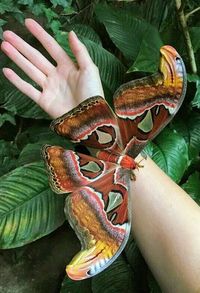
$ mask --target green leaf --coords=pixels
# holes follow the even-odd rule
[[[106,50],[101,46],[96,44],[93,42],[89,40],[85,39],[83,41],[87,48],[92,59],[99,69],[101,80],[112,93],[122,84],[124,76],[125,70],[125,68],[119,60],[112,54]]]
[[[150,287],[149,293],[162,293],[162,292],[157,282],[154,277],[150,271],[148,271],[148,281],[149,289]]]
[[[31,6],[33,5],[33,0],[18,0],[18,2],[17,0],[18,4],[26,5]]]
[[[200,108],[200,80],[199,80],[197,81],[196,82],[196,92],[193,100],[192,101],[192,106],[195,107]]]
[[[200,173],[198,172],[194,172],[193,174],[189,176],[188,180],[181,186],[200,206]]]
[[[73,14],[77,14],[76,10],[72,7],[67,7],[63,8],[63,10],[62,15],[69,16]]]
[[[192,111],[190,115],[189,116],[185,116],[184,119],[175,119],[173,122],[173,126],[179,134],[181,134],[184,138],[189,147],[189,154],[191,159],[195,159],[195,158],[198,154],[200,150],[200,116],[198,112]]]
[[[168,24],[169,23],[168,10],[170,10],[170,1],[156,0],[152,0],[154,1],[146,1],[139,3],[139,8],[140,6],[142,11],[143,16],[146,20],[147,21],[159,29],[162,30],[162,29],[165,25],[165,23],[166,19]],[[137,15],[138,17],[138,13],[137,11]]]
[[[60,293],[75,293],[79,292],[84,293],[92,293],[91,286],[91,279],[89,279],[78,281],[74,281],[69,278],[66,276],[63,281],[62,284],[61,288]]]
[[[140,253],[138,249],[137,245],[135,241],[131,236],[128,241],[126,246],[125,247],[124,252],[129,263],[133,269],[137,269],[135,267],[136,262],[137,264],[138,258],[139,256],[140,258]]]
[[[187,122],[189,132],[190,136],[190,146],[198,151],[200,151],[200,117],[199,113],[197,113],[193,112],[189,118],[189,120]]]
[[[7,23],[7,21],[2,19],[0,19],[0,26],[2,26]]]
[[[186,141],[182,136],[175,132],[167,128],[163,131],[161,133],[154,141],[149,143],[149,145],[145,148],[145,152],[155,161],[158,166],[176,182],[180,181],[189,163],[188,151],[188,147]]]
[[[136,58],[133,64],[129,69],[128,72],[139,71],[153,72],[157,71],[158,67],[158,62],[160,54],[158,49],[161,47],[160,39],[159,39],[157,34],[155,33],[149,34],[149,32],[147,32],[143,39],[141,43],[141,49],[140,49]],[[155,46],[155,43],[160,44],[157,46]],[[152,62],[152,59],[155,61],[157,62]]]
[[[86,38],[82,38],[83,43],[84,43],[87,48],[92,59],[99,69],[100,74],[103,85],[112,93],[114,92],[119,85],[121,85],[125,71],[125,68],[119,60],[112,54],[106,50],[100,45],[99,45],[92,41]],[[56,38],[58,42],[66,51],[71,58],[73,56],[69,48],[68,37],[68,33],[64,32],[58,32],[60,33],[56,34]]]
[[[52,20],[49,25],[49,26],[54,33],[54,34],[58,33],[56,32],[59,31],[61,27],[62,26],[60,21],[58,20]]]
[[[18,11],[18,12],[13,13],[14,18],[21,24],[24,26],[25,16],[23,12],[22,11]]]
[[[0,114],[0,127],[6,122],[10,122],[11,124],[16,125],[15,118],[12,114],[8,113],[2,113],[4,114]]]
[[[132,269],[133,270],[133,274],[134,282],[136,286],[136,290],[133,292],[146,292],[145,289],[147,286],[146,275],[147,267],[145,262],[138,248],[134,239],[130,236],[127,244],[125,248],[123,253],[125,253],[126,258]]]
[[[7,12],[20,12],[20,11],[17,7],[12,0],[1,0],[0,7],[0,14],[3,14]]]
[[[187,144],[189,144],[190,136],[188,125],[187,123],[188,121],[184,119],[180,118],[176,119],[175,118],[172,122],[172,125],[173,127],[176,131],[178,133],[184,138]]]
[[[33,8],[31,9],[33,14],[37,16],[38,16],[44,13],[44,9],[46,8],[45,4],[41,3],[37,3],[39,4],[35,4],[31,7]]]
[[[43,119],[41,118],[48,119],[50,118],[39,106],[30,99],[9,83],[6,80],[5,82],[2,89],[1,88],[0,103],[0,108],[3,108],[13,113],[13,114],[17,114],[22,117],[28,118]]]
[[[2,26],[6,23],[8,22],[2,19],[0,19],[0,39],[4,40],[3,39],[3,31]]]
[[[49,133],[50,132],[51,131],[46,131],[46,133],[44,132],[43,131],[44,136],[40,135],[40,137],[38,141],[34,143],[29,143],[26,145],[25,146],[21,152],[18,159],[18,165],[24,165],[29,163],[36,162],[42,159],[41,150],[41,149],[44,144],[57,145],[64,147],[66,149],[73,149],[73,147],[72,143],[61,137],[54,134],[53,132]],[[47,132],[49,135],[47,138]]]
[[[187,78],[188,82],[193,82],[200,81],[200,79],[199,75],[195,74],[187,74]]]
[[[11,142],[3,141],[5,140],[0,140],[0,176],[4,175],[5,174],[16,167],[17,163],[17,157],[19,152],[16,146],[16,145]]]
[[[99,20],[101,22],[104,24],[109,35],[114,44],[115,44],[128,60],[133,60],[137,63],[132,67],[138,70],[143,70],[149,72],[153,72],[157,71],[159,60],[159,49],[162,44],[159,33],[158,33],[157,29],[147,22],[143,20],[137,18],[126,10],[124,12],[122,9],[118,10],[111,9],[110,7],[103,5],[98,5],[96,9],[96,13]],[[145,60],[149,60],[146,64]]]
[[[20,167],[1,177],[0,184],[0,248],[5,249],[22,246],[38,239],[50,233],[62,225],[65,219],[63,210],[64,208],[64,198],[54,194],[49,187],[46,171],[42,163],[39,162]]]
[[[193,107],[195,107],[200,108],[200,76],[196,74],[187,74],[187,78],[188,82],[194,82],[196,85],[196,90],[195,95],[191,103]]]
[[[105,270],[92,278],[92,292],[95,293],[110,293],[123,292],[130,293],[134,292],[133,275],[133,271],[123,258],[122,256],[119,256],[117,260]]]
[[[192,43],[194,52],[196,53],[200,47],[200,27],[190,27],[189,30]]]
[[[72,28],[80,39],[85,38],[90,40],[99,45],[102,45],[100,38],[93,28],[92,28],[89,26],[81,24],[74,24]]]
[[[48,24],[52,24],[51,23],[54,19],[59,17],[57,13],[55,12],[50,8],[44,8],[44,13],[48,21]]]
[[[53,7],[57,7],[55,6],[59,5],[63,7],[67,7],[70,6],[72,1],[70,0],[50,0],[50,1],[53,5]]]

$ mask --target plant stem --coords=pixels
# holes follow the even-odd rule
[[[181,0],[175,0],[176,6],[177,11],[180,23],[182,28],[185,41],[187,49],[188,57],[189,57],[190,65],[192,72],[193,73],[197,73],[197,68],[195,59],[194,52],[190,36],[189,31],[187,25],[186,17],[184,14],[182,2]]]
[[[185,15],[186,20],[188,20],[189,17],[196,12],[200,10],[200,6],[195,9],[191,11]]]

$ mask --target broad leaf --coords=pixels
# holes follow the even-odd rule
[[[174,119],[172,122],[173,130],[174,128],[177,132],[178,133],[182,136],[183,136],[183,137],[189,146],[190,135],[188,125],[188,119],[183,119],[179,117],[178,119]]]
[[[8,22],[2,19],[0,19],[0,39],[4,40],[3,39],[3,31],[2,26]]]
[[[151,1],[146,1],[139,3],[139,7],[141,7],[142,11],[143,18],[147,19],[145,20],[147,21],[156,27],[160,30],[162,30],[162,28],[165,24],[166,19],[167,19],[169,23],[169,18],[167,13],[170,8],[170,1],[164,0],[155,0]]]
[[[79,292],[84,293],[92,293],[91,284],[91,279],[89,279],[78,281],[74,281],[69,278],[66,276],[63,281],[62,284],[61,288],[60,293],[75,293]]]
[[[46,7],[44,3],[40,3],[36,4],[36,2],[32,7],[32,13],[37,16],[39,16],[39,15],[44,13],[44,10]]]
[[[162,293],[162,292],[159,286],[154,277],[150,271],[148,271],[148,279],[149,293]]]
[[[200,176],[199,172],[196,172],[189,176],[189,177],[187,181],[182,186],[182,187],[200,206]]]
[[[22,117],[29,118],[42,119],[40,118],[49,119],[49,116],[35,103],[29,98],[22,93],[12,85],[4,79],[1,72],[0,77],[3,82],[3,88],[1,89],[0,102],[0,108],[3,108],[15,114],[17,114]],[[24,78],[24,74],[20,73],[19,74],[20,76]],[[18,69],[17,71],[15,66],[14,69],[15,71],[19,72],[19,71]]]
[[[159,49],[162,45],[159,39],[158,40],[158,35],[155,33],[150,34],[148,31],[144,36],[144,37],[141,43],[141,48],[138,53],[138,54],[133,64],[129,69],[128,72],[137,71],[155,72],[158,68],[159,53]],[[160,44],[157,46],[155,46],[155,43]],[[152,62],[152,59],[157,62]]]
[[[20,12],[20,11],[14,3],[13,0],[1,0],[0,5],[0,14],[4,14],[6,12]]]
[[[200,49],[200,27],[192,27],[188,30],[190,31],[190,35],[192,42],[194,52],[197,52],[198,49]]]
[[[133,271],[134,280],[136,285],[136,291],[133,292],[146,292],[148,285],[146,279],[147,270],[147,266],[138,248],[134,239],[130,236],[127,244],[125,248],[123,253],[125,253],[126,258],[131,267]]]
[[[52,192],[49,187],[46,171],[42,163],[33,163],[16,169],[9,173],[1,177],[0,182],[0,248],[6,249],[25,245],[50,233],[63,224],[65,219],[63,211],[64,207],[64,197],[60,197]]]
[[[33,0],[18,0],[17,2],[19,3],[17,4],[28,5],[30,6],[33,5]]]
[[[122,256],[119,256],[116,261],[100,274],[97,275],[92,278],[92,292],[95,293],[111,293],[122,292],[133,293],[134,291],[133,276],[133,272],[129,265],[126,262]]]
[[[130,71],[137,70],[145,71],[149,72],[153,72],[157,71],[159,60],[159,49],[162,44],[159,34],[156,28],[144,20],[137,18],[132,14],[127,12],[127,10],[123,11],[122,9],[118,10],[111,9],[110,7],[103,5],[98,5],[96,9],[96,13],[99,21],[103,23],[110,37],[113,42],[119,49],[129,61],[134,60],[135,64]],[[147,63],[146,60],[150,60]]]
[[[119,60],[112,54],[103,48],[102,46],[98,45],[91,41],[87,39],[83,41],[87,48],[92,59],[99,69],[100,76],[102,81],[109,89],[112,93],[122,84],[124,76],[125,70],[125,68]]]
[[[42,124],[43,125],[38,125],[35,123],[34,122],[34,126],[28,128],[24,131],[18,135],[17,143],[21,146],[19,147],[22,148],[28,143],[36,143],[41,142],[45,144],[46,143],[50,142],[50,141],[55,139],[67,141],[67,140],[56,134],[49,128],[49,123],[44,123],[44,120]]]
[[[50,0],[53,5],[53,7],[56,7],[58,5],[65,7],[67,7],[72,4],[70,3],[73,1],[65,0]]]
[[[175,132],[166,128],[154,141],[149,143],[149,145],[145,148],[145,152],[155,161],[158,166],[176,182],[180,181],[189,163],[188,151],[188,147],[186,141],[182,136]]]
[[[193,112],[189,119],[188,121],[187,119],[187,123],[190,136],[190,146],[198,151],[200,151],[200,116],[198,112]]]
[[[199,75],[195,74],[188,74],[187,72],[187,78],[188,82],[193,82],[200,81],[200,79]]]
[[[92,27],[86,25],[80,24],[74,24],[73,27],[72,27],[75,32],[80,39],[85,38],[90,40],[99,45],[102,45],[100,38],[97,33],[96,33]]]
[[[193,108],[194,107],[200,108],[200,76],[196,74],[187,74],[187,78],[188,82],[193,83],[193,81],[196,85],[196,90],[195,95],[193,99],[191,105],[192,103]]]
[[[138,255],[140,258],[140,253],[136,243],[132,237],[130,237],[128,241],[126,246],[125,247],[124,252],[129,263],[132,267],[133,269],[137,269],[135,267],[136,262],[137,264]]]
[[[6,122],[10,122],[11,124],[16,125],[16,124],[14,116],[9,113],[2,113],[4,114],[0,114],[0,127]]]
[[[1,176],[7,173],[11,170],[15,168],[17,165],[17,157],[19,152],[15,144],[11,142],[3,141],[5,140],[0,140],[0,176]]]
[[[18,165],[24,165],[29,163],[36,162],[42,160],[41,149],[44,144],[57,145],[62,146],[67,149],[73,149],[73,145],[64,139],[55,135],[52,135],[48,138],[44,138],[39,141],[35,143],[29,143],[24,147],[19,156],[18,161]]]
[[[192,101],[192,106],[195,107],[200,108],[200,80],[196,82],[196,92],[193,100]]]
[[[173,126],[176,130],[177,132],[183,136],[187,143],[189,148],[189,154],[191,159],[195,159],[198,154],[200,150],[200,115],[196,112],[193,111],[191,115],[189,116],[185,116],[184,119],[175,119],[173,122]]]
[[[82,38],[83,43],[84,43],[87,48],[92,59],[99,69],[100,74],[102,82],[106,89],[107,89],[112,93],[114,92],[119,85],[121,85],[125,71],[125,68],[119,60],[112,54],[106,50],[100,45],[99,45],[92,41],[86,38]],[[68,34],[65,32],[59,32],[56,36],[56,38],[59,43],[66,51],[69,55],[71,57],[73,57],[71,52],[70,52],[68,40]]]

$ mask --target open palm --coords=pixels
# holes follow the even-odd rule
[[[92,96],[99,95],[103,96],[103,91],[98,70],[91,59],[85,47],[78,39],[74,32],[69,32],[69,43],[72,51],[77,60],[77,64],[74,63],[67,54],[53,38],[35,21],[31,19],[28,19],[24,22],[27,28],[39,41],[55,61],[57,66],[54,65],[36,49],[31,46],[18,36],[11,31],[5,31],[3,35],[4,39],[1,45],[2,51],[14,62],[35,82],[40,86],[41,91],[37,89],[27,82],[22,79],[12,70],[8,68],[3,69],[4,75],[21,91],[33,100],[45,111],[53,118],[56,118],[67,112],[76,106],[85,99]]]

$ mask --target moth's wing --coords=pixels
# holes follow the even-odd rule
[[[123,180],[121,174],[116,175],[117,170],[113,170],[103,176],[89,187],[84,187],[69,195],[66,200],[65,210],[68,220],[81,242],[81,250],[75,256],[66,268],[66,272],[71,279],[78,280],[89,278],[99,273],[110,265],[119,255],[125,246],[129,236],[130,230],[130,225],[128,207],[128,193],[127,189],[129,178],[129,174],[123,174]],[[121,181],[117,184],[116,177],[118,177]],[[121,173],[119,169],[117,173]]]
[[[184,98],[186,89],[186,74],[184,64],[181,58],[175,50],[169,46],[165,46],[161,48],[161,56],[160,73],[147,77],[129,82],[121,86],[114,95],[114,104],[115,112],[118,117],[118,121],[125,150],[126,153],[134,157],[138,154],[148,141],[154,138],[173,117],[178,110]]]
[[[79,104],[79,105],[70,111],[59,118],[55,119],[51,124],[51,128],[58,134],[67,138],[73,142],[77,143],[81,143],[88,147],[98,149],[102,149],[117,150],[119,145],[121,145],[116,115],[114,113],[107,103],[105,99],[99,96],[95,96],[88,99]]]
[[[59,146],[55,146],[45,145],[42,150],[42,155],[45,161],[49,175],[50,185],[53,191],[59,194],[68,193],[72,192],[78,188],[87,185],[91,184],[95,181],[100,178],[110,170],[115,168],[115,165],[111,163],[101,161],[91,156],[72,151],[73,150],[66,150]]]
[[[57,193],[64,193],[73,192],[67,197],[65,210],[69,222],[74,229],[82,244],[82,249],[73,259],[67,268],[67,272],[70,277],[77,280],[87,278],[100,272],[112,263],[120,253],[124,247],[127,241],[130,229],[130,224],[128,218],[128,199],[129,173],[112,163],[104,162],[93,157],[75,152],[71,150],[66,150],[58,146],[47,146],[43,146],[43,156],[45,159],[49,173],[51,187]]]

